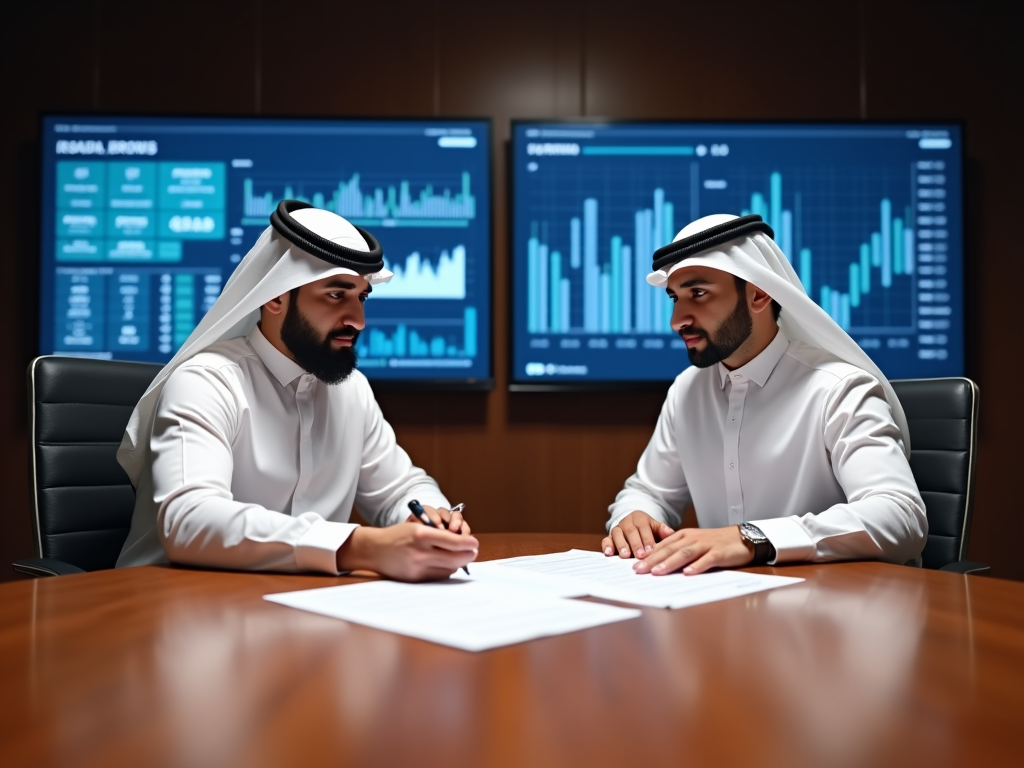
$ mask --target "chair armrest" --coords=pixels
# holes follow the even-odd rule
[[[990,565],[972,561],[963,560],[954,562],[941,567],[939,570],[943,571],[966,574],[987,575],[992,571]]]
[[[32,558],[15,561],[12,565],[15,571],[39,577],[67,575],[87,572],[77,566],[52,558]]]

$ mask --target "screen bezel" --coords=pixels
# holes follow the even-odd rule
[[[148,119],[181,121],[200,120],[222,121],[227,120],[255,123],[265,121],[339,123],[436,123],[440,125],[458,122],[478,122],[486,125],[488,135],[486,164],[489,205],[486,212],[488,218],[490,279],[486,288],[489,305],[489,351],[486,377],[441,378],[431,377],[400,379],[367,379],[375,390],[388,391],[489,391],[495,388],[495,327],[494,296],[495,292],[494,161],[494,119],[482,116],[381,116],[283,115],[193,114],[150,112],[92,112],[40,111],[37,116],[37,137],[38,141],[36,165],[40,187],[36,205],[38,219],[35,229],[40,238],[36,248],[39,284],[35,293],[38,303],[36,314],[38,326],[35,336],[35,352],[41,355],[44,348],[43,292],[45,279],[42,249],[47,233],[43,231],[46,188],[45,175],[46,153],[44,142],[47,121]]]
[[[507,183],[507,241],[508,257],[505,277],[509,286],[509,298],[506,316],[508,331],[506,335],[507,351],[506,360],[509,374],[507,386],[509,392],[593,392],[666,391],[675,379],[661,379],[531,382],[516,378],[514,337],[515,333],[515,302],[512,295],[515,275],[515,201],[516,183],[515,140],[518,126],[566,125],[627,126],[645,125],[682,127],[716,125],[739,128],[760,126],[839,127],[863,128],[926,125],[937,127],[955,126],[960,132],[959,154],[961,174],[959,214],[961,223],[963,292],[962,308],[965,341],[968,337],[971,325],[967,303],[968,230],[966,216],[966,191],[968,187],[966,123],[963,119],[810,120],[762,119],[695,119],[689,120],[667,119],[615,119],[596,117],[542,119],[530,118],[512,118],[509,137],[506,143]],[[961,364],[963,376],[969,375],[966,342]]]

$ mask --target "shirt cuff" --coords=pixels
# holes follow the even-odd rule
[[[299,571],[312,571],[337,575],[341,572],[337,569],[337,552],[358,525],[349,523],[333,522],[319,518],[313,522],[309,529],[301,536],[295,547],[295,558],[296,566]]]
[[[796,517],[787,517],[762,520],[748,521],[762,531],[776,551],[776,556],[769,564],[775,565],[790,562],[811,560],[814,555],[815,549],[813,540],[797,521]]]

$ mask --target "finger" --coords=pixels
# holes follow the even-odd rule
[[[661,539],[654,547],[655,552],[671,547],[685,539],[691,538],[695,529],[682,529],[672,532],[672,534]]]
[[[449,515],[447,522],[447,526],[448,530],[454,533],[462,533],[464,522],[461,514],[457,512],[454,512]]]
[[[601,549],[606,556],[611,556],[615,554],[615,549],[613,543],[611,535],[605,537],[602,541],[601,545]]]
[[[695,543],[693,538],[688,530],[684,529],[683,531],[676,532],[673,537],[659,542],[651,553],[646,557],[642,563],[637,563],[633,568],[639,573],[648,573],[655,566],[663,562],[678,551]]]
[[[462,517],[461,524],[461,528],[459,532],[463,535],[467,535],[467,536],[471,534],[471,529],[467,521]]]
[[[480,542],[474,537],[457,534],[441,529],[420,526],[414,533],[417,544],[423,549],[434,548],[455,552],[478,551]]]
[[[656,543],[654,533],[651,524],[652,521],[645,520],[637,526],[641,541],[641,552],[638,553],[638,558],[643,558],[647,556],[654,547]]]
[[[615,551],[621,558],[629,558],[629,547],[621,527],[617,526],[612,529],[611,534],[613,546]]]
[[[635,524],[627,523],[624,527],[624,533],[630,549],[634,555],[638,556],[644,552],[642,539],[638,528]]]
[[[671,527],[664,523],[660,523],[657,533],[657,537],[659,540],[663,540],[671,536],[675,531]]]
[[[420,522],[419,518],[415,515],[414,514],[410,514],[408,518],[404,521],[407,523],[420,523]]]
[[[712,568],[716,567],[720,564],[719,561],[718,550],[711,549],[701,557],[700,557],[683,568],[683,573],[687,575],[696,575],[707,571]]]
[[[421,568],[449,569],[453,572],[466,565],[473,562],[476,555],[472,552],[450,552],[436,549],[429,553],[424,553],[423,557],[420,561]]]
[[[698,559],[709,551],[710,547],[703,542],[695,541],[681,548],[668,557],[662,562],[652,567],[650,572],[654,575],[664,575],[677,571]]]
[[[427,515],[436,528],[445,529],[447,528],[447,522],[450,514],[448,510],[442,510],[431,507],[425,506],[424,509]]]

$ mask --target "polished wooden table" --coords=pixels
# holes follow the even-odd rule
[[[0,589],[0,766],[218,766],[623,766],[1024,766],[1024,584],[870,563],[784,567],[773,571],[807,579],[799,585],[678,611],[647,609],[635,620],[476,654],[423,642],[268,603],[263,594],[343,583],[356,579],[253,574],[147,567],[4,584]],[[599,535],[480,535],[483,559],[599,546]]]

